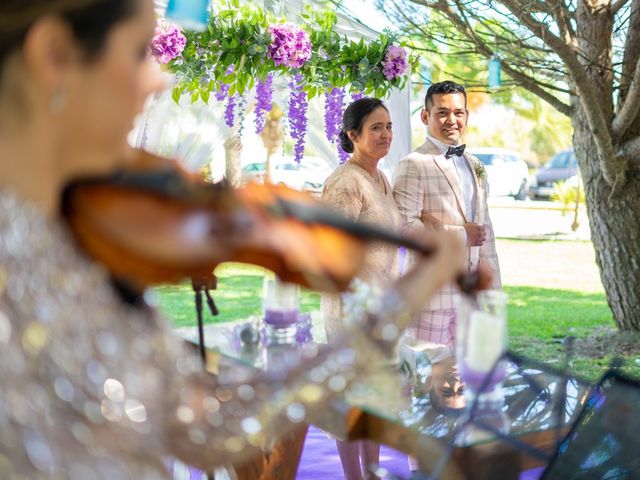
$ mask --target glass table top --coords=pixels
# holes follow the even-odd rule
[[[451,447],[468,446],[499,439],[540,459],[548,458],[549,453],[542,453],[519,439],[526,434],[536,432],[557,431],[554,445],[560,442],[565,430],[574,422],[587,398],[591,385],[580,379],[564,375],[561,371],[510,354],[502,360],[507,366],[507,376],[497,394],[482,404],[471,402],[464,396],[464,386],[460,384],[454,359],[433,362],[425,355],[419,356],[416,362],[417,380],[412,388],[407,388],[406,407],[395,411],[385,410],[376,405],[358,404],[360,410],[400,428],[411,429]],[[222,363],[232,366],[242,365],[267,370],[276,369],[296,361],[298,344],[271,344],[262,337],[256,344],[245,344],[240,339],[241,328],[247,323],[230,323],[206,326],[205,346],[222,354]],[[186,339],[197,343],[197,332],[193,329],[183,334]],[[337,408],[346,413],[349,408]]]

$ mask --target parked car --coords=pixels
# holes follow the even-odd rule
[[[276,185],[283,184],[295,189],[319,193],[322,189],[325,180],[331,174],[332,170],[327,164],[320,159],[313,157],[304,157],[300,163],[293,161],[276,164],[273,169],[271,175],[271,182]]]
[[[297,190],[303,190],[318,193],[320,192],[326,179],[333,170],[325,161],[320,158],[308,156],[303,158],[300,163],[295,162],[292,158],[284,157],[275,157],[271,166],[270,182],[274,184],[280,184],[285,185]],[[242,167],[242,182],[256,181],[260,183],[264,182],[266,178],[266,162],[253,162]]]
[[[572,150],[565,150],[556,154],[542,167],[537,170],[532,177],[529,193],[531,198],[550,198],[554,192],[556,182],[571,179],[575,181],[580,173],[574,151]]]
[[[518,200],[524,200],[527,196],[528,191],[529,175],[528,167],[517,152],[501,148],[485,147],[469,149],[470,153],[478,158],[484,166],[487,173],[487,180],[489,184],[489,194],[492,196],[513,196]]]
[[[242,167],[242,171],[241,176],[244,183],[250,182],[254,182],[263,183],[264,181],[266,170],[266,162],[253,162],[255,163],[250,163]]]

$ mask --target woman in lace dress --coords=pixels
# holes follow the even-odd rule
[[[342,148],[351,155],[347,162],[337,168],[325,182],[321,198],[336,210],[351,219],[397,230],[401,224],[401,217],[394,200],[390,183],[382,171],[377,168],[379,161],[388,154],[393,136],[392,123],[388,110],[380,99],[364,97],[350,104],[344,112],[340,137]],[[398,275],[397,246],[383,243],[374,243],[369,247],[364,264],[358,278],[370,286],[382,288],[388,286]],[[359,480],[368,475],[366,466],[379,463],[379,445],[369,441],[355,442],[345,442],[338,440],[337,445],[346,479]],[[333,338],[344,329],[343,301],[339,295],[322,294],[321,305],[328,338]]]
[[[324,386],[337,375],[347,383],[363,370],[364,359],[349,363],[343,349],[358,338],[378,355],[388,355],[393,339],[382,335],[385,320],[398,314],[397,302],[411,311],[456,273],[451,259],[462,255],[442,239],[436,259],[413,272],[415,283],[433,282],[432,289],[414,288],[410,282],[399,283],[387,293],[386,312],[366,316],[372,328],[366,337],[354,330],[348,339],[329,348],[307,352],[297,368],[277,376],[231,371],[216,377],[203,373],[199,358],[174,336],[169,325],[141,299],[135,304],[124,302],[112,285],[107,271],[79,251],[59,214],[61,190],[70,180],[81,175],[103,175],[128,162],[127,135],[147,96],[161,87],[160,77],[147,58],[148,45],[155,28],[154,0],[1,0],[0,5],[0,352],[0,479],[167,479],[166,458],[171,455],[204,470],[248,459],[277,434],[281,434],[297,422],[314,420],[318,412],[327,411],[327,395],[342,395]],[[322,364],[326,377],[313,376],[314,366]]]

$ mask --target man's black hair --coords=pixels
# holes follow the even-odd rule
[[[448,80],[432,84],[428,89],[425,98],[425,108],[428,112],[433,105],[433,96],[440,94],[463,93],[465,100],[465,107],[466,109],[467,97],[466,92],[463,86],[453,81]]]

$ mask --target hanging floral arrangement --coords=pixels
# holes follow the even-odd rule
[[[315,96],[334,91],[342,92],[342,103],[348,90],[352,97],[366,95],[384,98],[393,87],[403,88],[417,60],[410,57],[402,46],[395,44],[392,36],[383,34],[371,41],[355,41],[338,34],[335,28],[337,17],[333,11],[313,11],[309,6],[301,15],[299,25],[278,20],[267,15],[263,9],[253,5],[240,6],[232,1],[226,2],[212,15],[207,29],[201,32],[186,32],[184,48],[178,53],[181,42],[174,31],[157,38],[159,45],[158,52],[171,51],[171,55],[155,57],[167,61],[168,68],[177,75],[172,97],[176,102],[185,94],[190,95],[192,101],[202,100],[207,103],[212,92],[218,100],[224,91],[229,107],[234,101],[229,99],[237,94],[243,95],[256,86],[256,130],[260,132],[271,103],[272,83],[275,77],[294,78],[289,108],[296,117],[291,120],[291,133],[300,137],[294,138],[297,153],[303,147],[306,128],[306,102]],[[332,121],[335,126],[337,107],[333,106]]]

